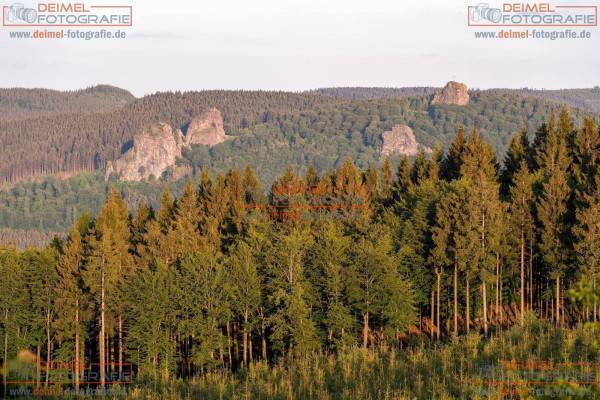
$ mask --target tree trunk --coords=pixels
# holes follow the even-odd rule
[[[557,274],[556,281],[556,304],[555,321],[559,326],[560,324],[560,278]]]
[[[363,348],[367,349],[368,344],[369,326],[369,314],[368,312],[363,314]]]
[[[496,290],[495,306],[496,322],[501,324],[500,317],[500,273],[498,256],[497,254],[496,267],[496,285],[495,292]]]
[[[499,264],[499,301],[500,325],[504,324],[503,323],[503,315],[504,311],[503,306],[503,278],[502,280],[503,272],[503,266],[498,260]],[[513,269],[513,278],[514,276],[514,267]]]
[[[520,242],[521,240],[520,253],[520,280],[521,278],[520,287],[520,323],[522,327],[524,325],[525,305],[525,257],[524,252],[525,254],[524,231],[522,227],[521,231],[521,235]]]
[[[594,300],[593,309],[593,321],[594,323],[597,322],[597,305],[596,300]],[[593,287],[595,293],[596,285],[596,278],[594,278],[593,283]]]
[[[48,305],[47,309],[46,328],[47,350],[46,365],[46,369],[45,386],[47,387],[49,383],[49,378],[51,366],[51,349],[50,326],[50,309]]]
[[[247,330],[248,316],[248,312],[249,311],[245,310],[244,315],[243,337],[243,363],[244,367],[247,367],[247,346],[248,348],[247,341]]]
[[[534,287],[533,282],[533,239],[530,233],[529,244],[529,284],[530,292],[529,290],[530,302],[530,308],[532,312],[534,311],[533,296]]]
[[[40,384],[41,374],[41,348],[40,344],[37,345],[36,368],[36,388],[39,388]]]
[[[487,309],[487,298],[486,283],[482,281],[482,290],[483,310],[483,316],[484,334],[487,338],[488,332]]]
[[[456,263],[454,265],[454,336],[458,336],[458,267]]]
[[[437,330],[436,334],[438,341],[440,338],[441,333],[440,312],[440,301],[441,279],[441,271],[440,271],[438,272],[437,273],[437,305],[436,320]]]
[[[248,360],[249,364],[252,364],[253,360],[253,348],[252,335],[250,331],[248,334]]]
[[[75,341],[75,359],[74,372],[75,388],[76,392],[79,392],[80,380],[79,376],[80,374],[80,364],[79,357],[80,359],[79,332],[79,301],[77,298],[76,305],[76,311],[75,320],[76,324]]]
[[[119,377],[119,381],[123,380],[122,379],[123,367],[123,330],[122,328],[123,324],[121,315],[119,315],[118,320],[118,361],[119,365],[118,369]]]
[[[259,307],[259,310],[261,318],[261,354],[264,361],[267,361],[267,346],[266,339],[265,324],[264,315],[262,307]]]
[[[106,378],[105,373],[106,362],[105,343],[105,288],[104,286],[105,282],[104,271],[102,271],[101,276],[101,296],[100,319],[99,344],[99,353],[100,385],[100,389],[103,390],[105,386],[105,382]]]
[[[3,373],[3,378],[4,398],[7,398],[7,389],[8,367],[8,309],[5,308],[4,313],[5,326],[4,329],[4,355],[3,360],[4,364]]]
[[[432,340],[433,340],[435,333],[434,327],[435,323],[435,299],[435,287],[432,287],[431,298],[431,321],[430,326],[431,324],[431,330],[430,335]]]
[[[468,277],[467,276],[466,283],[466,324],[467,334],[470,333],[470,281]]]
[[[228,320],[226,324],[226,328],[228,341],[228,356],[230,368],[233,366],[232,353],[232,348],[231,350],[232,345],[231,336],[231,324],[229,320]]]

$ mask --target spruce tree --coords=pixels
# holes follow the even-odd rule
[[[74,360],[73,377],[75,389],[79,390],[81,373],[83,369],[82,360],[82,339],[85,340],[84,325],[86,320],[85,315],[87,309],[86,298],[82,285],[82,275],[85,265],[85,242],[76,224],[71,231],[67,242],[59,259],[57,267],[58,273],[58,280],[55,290],[56,303],[55,303],[57,319],[55,323],[59,334],[59,338],[63,341],[73,341],[73,350],[72,355]]]
[[[544,178],[543,189],[537,205],[537,214],[541,224],[541,241],[539,245],[545,262],[551,271],[551,276],[555,281],[556,295],[555,320],[558,324],[561,320],[561,280],[567,272],[569,252],[567,240],[568,228],[567,224],[568,204],[570,194],[567,172],[569,168],[569,162],[565,140],[553,126],[553,124],[549,124],[548,136],[544,152],[539,155],[539,164],[544,166],[543,172]]]
[[[469,224],[464,227],[471,230],[466,236],[471,237],[476,232],[478,236],[478,246],[470,259],[473,266],[478,272],[481,282],[483,313],[483,320],[484,334],[488,333],[487,285],[492,275],[492,266],[496,265],[499,245],[501,237],[502,217],[503,210],[499,198],[499,185],[497,181],[497,173],[495,165],[495,157],[490,145],[483,141],[475,129],[469,139],[466,149],[461,170],[461,178],[465,181],[467,210],[469,214],[468,218]]]
[[[247,241],[242,239],[236,242],[231,251],[229,258],[229,264],[233,295],[234,307],[237,312],[242,316],[243,330],[242,334],[243,348],[242,353],[244,366],[248,366],[249,344],[249,334],[253,329],[257,316],[258,309],[261,303],[261,282],[259,274],[259,268],[255,253],[256,252]]]
[[[521,160],[520,165],[512,179],[513,183],[510,189],[511,199],[510,207],[512,238],[518,240],[518,249],[520,269],[520,324],[524,325],[525,305],[525,280],[526,250],[527,244],[532,238],[535,229],[533,216],[532,214],[535,201],[532,184],[532,177],[529,171],[525,160]],[[529,253],[529,257],[534,256]]]
[[[99,327],[98,341],[99,351],[100,388],[104,388],[106,380],[106,350],[105,346],[107,334],[107,309],[115,310],[119,351],[118,360],[121,373],[123,353],[123,310],[118,299],[119,286],[125,277],[132,273],[133,259],[130,249],[130,243],[131,237],[129,212],[119,192],[111,188],[106,202],[99,214],[89,237],[90,255],[84,275],[85,284],[95,298]]]
[[[592,304],[593,310],[593,319],[596,323],[598,316],[597,282],[600,270],[600,189],[596,189],[594,194],[586,198],[587,207],[579,210],[577,214],[577,224],[573,231],[576,239],[574,247],[578,262],[580,266],[580,279],[585,285],[590,286],[595,294]],[[600,175],[597,179],[597,184],[600,184]]]
[[[309,252],[307,265],[313,286],[319,289],[317,294],[321,304],[322,322],[326,329],[328,344],[333,348],[343,347],[353,343],[353,336],[354,320],[346,297],[348,270],[349,270],[351,238],[343,233],[341,224],[335,220],[327,220],[316,229],[314,243]]]
[[[317,329],[311,314],[311,305],[309,301],[309,295],[312,291],[304,269],[306,252],[312,242],[310,232],[293,229],[288,233],[280,231],[274,235],[273,252],[270,259],[270,270],[269,301],[272,309],[270,318],[271,334],[274,349],[283,353],[287,352],[299,356],[304,356],[317,347]]]
[[[441,164],[441,174],[444,179],[450,181],[460,178],[459,177],[467,142],[464,127],[461,126],[453,140],[448,151]]]

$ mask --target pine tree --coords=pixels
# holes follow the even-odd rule
[[[444,267],[454,266],[453,281],[453,299],[454,303],[453,322],[453,335],[458,336],[458,265],[455,254],[455,241],[454,237],[456,229],[456,219],[460,200],[455,192],[452,188],[448,193],[445,193],[437,206],[436,217],[436,225],[432,230],[432,240],[433,246],[430,258],[430,263],[434,266],[436,274],[438,299],[437,304],[437,317],[436,324],[438,328],[438,340],[441,325],[439,316],[440,310],[440,288],[441,274]]]
[[[280,232],[275,235],[270,270],[271,281],[270,288],[270,301],[272,309],[270,323],[272,332],[271,337],[274,349],[284,352],[288,351],[293,354],[301,356],[316,348],[317,342],[317,329],[311,315],[309,300],[309,294],[312,290],[304,269],[305,254],[312,241],[309,232],[293,229],[290,233]]]
[[[461,126],[453,140],[443,161],[441,167],[441,174],[444,179],[448,181],[451,181],[459,178],[467,141],[466,139],[464,127]]]
[[[8,387],[7,383],[10,371],[8,362],[11,353],[16,354],[17,347],[16,338],[13,334],[18,331],[22,322],[21,313],[27,308],[27,291],[25,285],[26,281],[23,272],[22,266],[17,251],[13,248],[0,248],[0,277],[0,305],[1,317],[0,324],[2,335],[2,368],[4,394],[4,398],[8,398],[7,391]]]
[[[260,181],[259,181],[251,167],[249,165],[244,169],[243,178],[243,184],[245,191],[245,199],[246,203],[252,205],[261,204],[264,200],[264,196],[262,192]]]
[[[389,157],[385,157],[381,166],[379,173],[378,172],[379,182],[378,187],[379,197],[383,199],[388,199],[391,195],[393,183],[393,167]]]
[[[340,223],[334,220],[328,220],[318,227],[315,233],[315,240],[313,245],[310,249],[307,264],[311,280],[318,291],[317,295],[321,302],[321,318],[327,332],[328,344],[334,348],[342,347],[352,344],[353,340],[352,336],[354,325],[354,320],[349,305],[346,300],[347,277],[350,259],[349,255],[351,242],[350,237],[344,234]]]
[[[499,199],[499,186],[497,182],[494,153],[490,146],[481,139],[478,132],[474,130],[467,145],[461,171],[462,180],[465,180],[467,210],[470,215],[468,219],[470,223],[466,227],[475,231],[479,237],[479,244],[471,258],[471,262],[478,272],[481,281],[482,297],[484,334],[488,334],[487,285],[491,277],[492,266],[497,264],[498,249],[502,233],[500,229],[502,225],[502,206]],[[470,232],[465,236],[470,237],[474,232]]]
[[[122,372],[123,342],[123,311],[118,301],[118,295],[119,285],[125,277],[132,274],[133,258],[130,252],[130,243],[131,237],[129,212],[120,194],[115,190],[111,188],[106,202],[99,214],[89,238],[90,255],[84,276],[84,280],[91,292],[95,297],[100,328],[98,338],[99,349],[100,388],[104,388],[106,380],[106,353],[105,344],[107,332],[107,308],[115,310],[117,314],[118,343],[119,351],[118,360],[120,373]]]
[[[596,189],[596,191],[593,195],[586,198],[587,207],[579,210],[577,214],[577,226],[573,229],[576,239],[574,246],[576,255],[580,266],[580,278],[583,283],[592,286],[592,290],[597,293],[597,284],[600,268],[600,189]],[[598,299],[596,294],[591,305],[593,308],[593,319],[596,323],[598,316]],[[597,177],[597,185],[600,185],[600,176]]]
[[[245,240],[239,240],[233,247],[229,258],[233,295],[234,306],[237,312],[242,315],[243,321],[243,348],[242,352],[243,356],[243,365],[248,366],[248,341],[249,333],[253,329],[257,314],[261,301],[261,283],[259,275],[258,263],[256,258],[255,251]]]
[[[192,357],[196,365],[202,368],[211,368],[221,363],[219,354],[223,355],[224,339],[220,326],[226,322],[230,314],[230,307],[231,289],[228,284],[227,273],[221,254],[210,246],[202,246],[198,252],[189,253],[181,260],[177,280],[178,317],[179,323],[178,331],[187,336],[192,337]]]
[[[417,185],[424,181],[428,178],[429,168],[429,162],[424,151],[420,150],[417,155],[413,165],[412,172],[411,174],[413,183]]]
[[[128,348],[131,353],[137,352],[137,358],[140,362],[138,375],[146,376],[148,368],[156,378],[157,371],[162,370],[162,377],[165,381],[173,371],[176,360],[176,343],[174,339],[177,332],[176,317],[177,294],[175,290],[176,277],[174,270],[164,265],[158,265],[151,267],[147,267],[140,270],[125,283],[128,294],[126,301],[129,312],[129,323],[127,339]]]
[[[585,206],[586,198],[594,193],[598,189],[597,178],[600,174],[600,129],[591,117],[586,117],[581,127],[575,135],[572,152],[573,154],[572,175],[574,179],[574,184],[576,192],[576,207],[581,208]]]
[[[522,326],[524,324],[525,308],[525,283],[526,279],[525,274],[525,263],[527,242],[532,239],[534,232],[534,220],[532,215],[534,204],[534,195],[532,185],[532,178],[527,166],[525,160],[521,160],[520,165],[512,179],[513,183],[510,189],[511,199],[510,207],[512,232],[514,233],[513,238],[518,238],[518,248],[520,268],[520,321]]]
[[[540,248],[545,262],[551,270],[551,276],[556,282],[556,295],[555,320],[558,324],[561,320],[561,280],[565,275],[567,269],[568,251],[566,236],[568,232],[566,221],[568,210],[568,202],[570,194],[567,172],[569,168],[569,161],[565,139],[549,124],[548,137],[544,152],[539,154],[539,164],[544,166],[543,172],[544,176],[543,192],[538,201],[537,210],[538,217],[542,226]]]
[[[351,277],[348,290],[353,307],[361,317],[362,323],[362,346],[366,349],[373,340],[371,333],[377,316],[383,316],[379,322],[382,329],[394,331],[404,328],[414,319],[414,309],[412,289],[408,280],[400,275],[397,265],[397,261],[392,252],[392,244],[390,236],[385,227],[378,226],[372,228],[365,237],[359,238],[354,248]]]
[[[430,156],[429,160],[429,164],[428,168],[427,177],[430,180],[436,181],[440,179],[441,172],[441,167],[443,159],[443,154],[441,146],[437,143]]]
[[[530,156],[529,143],[526,130],[522,129],[520,133],[512,136],[510,144],[504,159],[502,172],[501,175],[502,193],[508,194],[510,186],[513,184],[513,178],[517,171],[521,166],[524,161],[528,167],[529,165],[529,160]]]
[[[403,156],[399,161],[397,169],[396,179],[394,182],[392,189],[392,193],[393,197],[392,200],[395,204],[400,201],[402,196],[409,190],[412,185],[411,170],[411,164],[407,156]]]
[[[200,217],[198,199],[195,188],[192,181],[188,181],[185,187],[183,195],[176,203],[173,215],[172,226],[167,235],[167,240],[170,246],[172,246],[175,258],[181,258],[186,254],[199,251],[202,245],[202,241],[199,232]]]
[[[78,392],[80,384],[80,376],[83,369],[82,360],[82,339],[85,340],[84,327],[85,320],[84,315],[87,308],[85,294],[82,287],[82,276],[85,260],[85,242],[76,224],[71,231],[68,241],[64,247],[63,252],[59,259],[58,266],[58,280],[55,290],[56,300],[55,304],[57,317],[56,324],[61,340],[73,341],[74,347],[72,355],[74,359],[73,373],[74,385]]]

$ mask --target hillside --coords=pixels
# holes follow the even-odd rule
[[[176,129],[184,128],[190,120],[213,106],[222,112],[225,131],[229,136],[244,136],[238,141],[233,141],[227,145],[198,151],[192,164],[223,166],[270,161],[278,165],[316,163],[323,168],[331,168],[341,158],[351,157],[362,164],[376,161],[382,132],[394,123],[404,123],[413,127],[418,141],[430,147],[439,142],[444,146],[460,124],[477,125],[500,152],[505,148],[508,138],[521,124],[534,125],[559,103],[583,104],[586,111],[593,109],[597,96],[597,89],[567,91],[561,97],[556,92],[550,102],[542,101],[538,92],[508,91],[472,91],[472,103],[463,108],[429,105],[434,88],[331,88],[302,93],[256,91],[214,91],[157,93],[135,100],[127,91],[107,86],[99,86],[75,92],[61,92],[26,89],[5,89],[0,97],[0,116],[0,142],[4,151],[0,154],[0,183],[10,183],[52,175],[68,176],[86,171],[104,170],[107,163],[116,159],[130,146],[134,136],[150,124],[164,122]],[[327,146],[326,154],[312,157],[310,146],[318,145],[320,141]],[[282,153],[265,155],[263,150],[274,146]],[[553,91],[542,92],[548,98]]]
[[[28,89],[20,88],[0,89],[0,121],[18,121],[38,117],[69,113],[86,114],[111,111],[119,108],[135,100],[134,96],[126,90],[107,85],[99,85],[76,91],[60,91],[45,89]]]
[[[338,101],[330,97],[280,92],[216,91],[159,93],[139,99],[117,110],[92,114],[83,113],[47,116],[18,121],[0,121],[0,141],[4,150],[0,155],[0,184],[16,182],[33,177],[72,172],[91,171],[105,168],[106,163],[118,157],[136,133],[151,123],[164,122],[180,127],[210,107],[216,107],[222,112],[226,131],[231,135],[236,135],[239,130],[260,123],[272,121],[278,115],[312,109],[318,105]]]
[[[433,87],[410,87],[400,88],[378,87],[336,87],[332,88],[322,88],[309,91],[306,93],[312,93],[341,99],[362,100],[379,99],[401,97],[412,97],[433,95],[437,88]]]
[[[291,166],[300,173],[304,173],[309,165],[314,165],[319,173],[336,168],[346,159],[352,159],[361,169],[379,163],[381,159],[382,133],[397,124],[405,124],[413,129],[417,142],[432,149],[437,143],[446,148],[462,124],[469,130],[476,125],[486,140],[493,144],[499,157],[503,154],[513,133],[525,126],[531,136],[550,113],[559,111],[559,105],[532,98],[524,98],[508,94],[492,94],[483,92],[473,94],[467,106],[440,105],[430,106],[428,97],[383,99],[364,101],[349,101],[328,103],[322,98],[314,98],[314,102],[322,102],[304,111],[289,113],[272,113],[266,118],[260,115],[221,106],[226,110],[228,134],[237,135],[234,139],[210,148],[204,145],[195,145],[183,151],[183,157],[176,162],[197,176],[201,170],[209,170],[213,175],[249,165],[254,169],[266,189],[286,167]],[[46,178],[38,182],[22,182],[0,190],[0,228],[25,229],[36,229],[44,231],[63,231],[84,211],[97,212],[111,184],[117,186],[133,209],[141,202],[148,202],[157,207],[164,182],[155,180],[136,182],[105,181],[102,170],[65,179]],[[165,177],[174,193],[180,193],[186,178],[172,179],[167,172]],[[582,112],[574,109],[572,114],[577,124],[581,120]],[[248,127],[236,128],[245,112]],[[187,116],[173,113],[171,121],[183,121]],[[142,107],[137,101],[130,106]],[[188,95],[181,95],[182,102]],[[269,122],[256,122],[265,119]],[[169,115],[168,110],[163,115]]]
[[[0,155],[0,176],[5,185],[0,191],[0,228],[36,230],[47,232],[64,232],[83,211],[97,213],[110,185],[117,185],[133,209],[142,201],[157,206],[164,180],[178,194],[187,178],[181,171],[196,176],[205,169],[213,175],[249,165],[255,170],[264,187],[268,187],[281,172],[289,166],[304,174],[310,164],[320,173],[337,168],[345,159],[352,159],[360,169],[380,163],[384,132],[396,126],[406,126],[422,149],[433,149],[437,144],[446,149],[461,125],[469,131],[475,126],[493,146],[500,161],[513,133],[525,128],[531,137],[537,128],[553,112],[558,114],[561,104],[509,92],[487,91],[470,91],[470,103],[464,106],[443,104],[431,105],[432,95],[390,97],[364,100],[352,99],[352,87],[319,94],[272,92],[216,91],[157,94],[138,99],[113,112],[39,117],[21,121],[0,121],[0,141],[4,150]],[[196,144],[183,148],[175,168],[168,167],[163,176],[139,182],[104,181],[104,165],[130,148],[132,139],[144,126],[161,121],[185,131],[191,118],[199,115],[209,107],[216,107],[222,114],[224,129],[230,140],[211,146]],[[586,113],[573,108],[572,115],[577,125]],[[42,177],[57,173],[70,178]],[[362,91],[363,95],[375,96],[375,92]],[[29,177],[43,175],[32,181]]]
[[[593,112],[600,112],[600,87],[597,86],[593,88],[575,89],[547,90],[525,89],[492,89],[485,91],[494,94],[512,94],[527,97],[534,97],[550,101],[566,104],[572,107]]]
[[[500,89],[474,90],[478,92],[490,94],[509,94],[532,98],[536,98],[544,100],[568,105],[571,107],[593,112],[600,112],[600,87],[591,88],[551,90],[535,89]],[[377,87],[339,87],[337,88],[321,88],[310,91],[307,93],[314,93],[341,99],[362,100],[401,97],[430,96],[438,89],[434,87],[413,87],[399,88]]]

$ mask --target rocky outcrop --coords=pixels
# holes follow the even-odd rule
[[[210,108],[203,113],[198,117],[192,119],[187,127],[186,132],[185,141],[187,145],[200,144],[212,146],[223,142],[229,138],[225,133],[223,126],[223,121],[222,116],[219,110],[215,108]]]
[[[421,150],[427,152],[431,152],[430,148],[420,145],[417,141],[411,128],[405,125],[395,125],[391,131],[385,131],[383,134],[383,146],[380,155],[385,156],[393,154],[405,156],[414,156]]]
[[[450,104],[462,106],[469,103],[469,97],[468,90],[467,86],[463,83],[451,81],[446,84],[445,87],[437,91],[434,96],[431,102],[432,105],[441,104]]]
[[[185,131],[185,137],[180,129],[174,129],[166,123],[160,123],[148,126],[134,136],[132,146],[119,158],[113,162],[108,163],[106,169],[106,180],[113,174],[123,181],[136,181],[146,179],[151,177],[160,178],[168,168],[174,166],[177,158],[182,156],[182,148],[197,144],[212,146],[223,142],[232,137],[225,135],[222,116],[219,110],[215,108],[210,108],[197,117],[191,119]],[[179,177],[187,172],[184,166],[172,169],[173,177]]]
[[[128,150],[117,160],[107,165],[106,172],[107,179],[112,174],[116,174],[121,180],[128,181],[135,181],[149,178],[151,175],[156,178],[160,178],[164,171],[175,163],[177,157],[180,157],[184,140],[181,130],[175,130],[169,125],[165,123],[158,123],[160,124],[151,125],[144,129],[133,138],[133,146]]]

